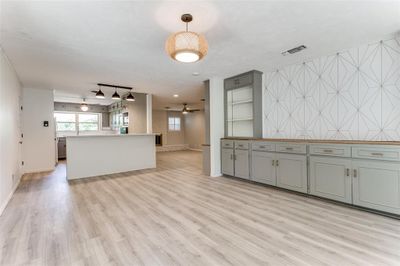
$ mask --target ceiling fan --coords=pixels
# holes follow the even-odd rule
[[[182,114],[186,114],[190,112],[193,112],[200,111],[200,109],[191,109],[187,107],[187,103],[183,103],[183,105]]]

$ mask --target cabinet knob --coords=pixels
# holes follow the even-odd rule
[[[353,177],[356,178],[357,176],[357,170],[355,169],[353,169]]]
[[[348,168],[346,168],[346,176],[348,176],[349,178],[350,174],[350,169]]]
[[[276,160],[276,166],[279,166],[279,160]]]
[[[272,166],[276,165],[275,164],[275,160],[272,160]]]

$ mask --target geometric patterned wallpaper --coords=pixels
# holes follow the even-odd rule
[[[292,65],[276,71],[265,74],[264,109],[264,137],[275,138],[324,139],[382,140],[400,140],[400,38],[395,38],[342,52],[329,56],[322,57],[297,65]]]

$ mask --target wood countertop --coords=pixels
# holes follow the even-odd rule
[[[280,142],[288,142],[299,143],[310,144],[314,143],[325,144],[352,144],[373,145],[399,145],[400,147],[400,141],[378,141],[356,140],[336,140],[314,139],[292,139],[270,138],[261,138],[241,137],[226,137],[220,139],[231,140],[238,140],[259,141]]]

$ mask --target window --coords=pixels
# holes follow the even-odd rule
[[[79,131],[98,131],[99,129],[99,115],[97,114],[78,114],[79,127]]]
[[[169,117],[168,120],[168,127],[169,131],[180,131],[180,117]]]
[[[55,112],[54,116],[56,120],[56,131],[66,132],[89,131],[98,131],[100,127],[100,115],[91,113],[67,113]]]
[[[56,119],[56,130],[59,131],[76,131],[76,115],[72,113],[55,113],[54,115]]]

